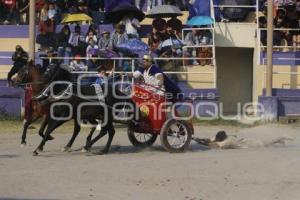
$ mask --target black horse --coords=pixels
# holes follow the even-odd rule
[[[53,94],[51,94],[47,100],[51,105],[50,117],[47,124],[47,129],[44,134],[44,137],[38,147],[33,153],[33,155],[38,155],[38,151],[42,151],[47,139],[54,130],[61,125],[70,120],[70,118],[74,119],[74,131],[71,139],[66,147],[71,147],[80,130],[80,120],[85,120],[94,125],[98,124],[97,119],[102,120],[102,128],[98,136],[96,136],[92,141],[92,130],[88,137],[87,142],[84,148],[88,151],[94,143],[108,133],[109,137],[106,146],[100,153],[103,154],[108,152],[115,133],[115,130],[113,124],[115,116],[121,109],[127,106],[131,108],[131,120],[127,121],[129,125],[133,125],[135,120],[138,119],[139,111],[130,97],[124,94],[116,87],[110,83],[100,86],[100,89],[104,95],[102,100],[99,101],[99,93],[97,93],[94,86],[90,85],[82,85],[71,82],[70,72],[58,66],[53,66],[46,71],[44,77],[44,81],[53,81],[53,86]],[[62,85],[59,81],[65,81]]]

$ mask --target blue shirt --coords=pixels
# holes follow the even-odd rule
[[[95,80],[95,84],[97,84],[101,85],[107,82],[106,78],[104,77],[99,77]]]

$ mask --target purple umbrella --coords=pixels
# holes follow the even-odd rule
[[[128,40],[127,41],[120,44],[117,48],[119,51],[123,53],[127,56],[137,56],[141,57],[143,55],[147,54],[149,51],[149,46],[145,43],[138,39],[133,38]]]

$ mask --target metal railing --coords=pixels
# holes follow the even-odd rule
[[[260,59],[257,59],[257,64],[260,65],[265,65],[266,63],[266,58],[263,58],[263,62],[261,64],[261,58],[260,60],[262,50],[266,49],[268,47],[264,45],[263,45],[261,41],[261,32],[268,30],[265,28],[259,28],[258,26],[257,31],[257,42],[258,46],[257,57]],[[300,43],[299,45],[297,44],[296,46],[294,45],[287,45],[273,46],[273,48],[278,49],[279,49],[279,53],[281,48],[283,50],[286,49],[295,51],[299,51],[296,49],[299,49],[300,51]],[[276,28],[272,30],[277,31],[288,32],[293,31],[299,31],[300,34],[300,31],[300,29],[284,28]],[[275,58],[273,59],[282,60],[292,60],[288,58],[278,57],[280,58]],[[293,40],[293,38],[291,36],[291,40]],[[293,44],[295,43],[292,41]],[[300,35],[299,33],[299,37]],[[300,40],[298,41],[300,42]],[[294,58],[293,59],[294,61]]]
[[[275,75],[283,76],[286,75],[292,76],[293,75],[298,77],[299,75],[300,77],[300,72],[294,72],[291,70],[290,72],[282,71],[273,71],[272,75],[274,76]],[[263,72],[264,74],[262,81],[262,85],[264,89],[266,86],[266,69],[264,68]],[[277,58],[273,57],[273,60],[296,60],[300,61],[300,58],[279,58],[281,57]],[[267,59],[268,58],[263,58],[263,63],[262,63],[264,67],[265,67],[267,62],[266,63]],[[278,66],[273,66],[273,68],[275,68]],[[288,85],[292,85],[290,84],[285,84]],[[295,67],[294,65],[293,67]]]
[[[196,58],[198,60],[200,59],[207,60],[211,60],[212,65],[214,68],[214,73],[213,71],[214,77],[214,83],[215,89],[217,86],[217,70],[216,66],[215,49],[215,31],[214,24],[210,26],[212,27],[194,28],[186,28],[182,29],[182,41],[184,41],[185,37],[185,32],[196,30],[202,31],[207,30],[209,30],[210,31],[212,36],[211,40],[212,44],[204,45],[188,45],[183,47],[183,50],[189,48],[211,48],[212,52],[212,57],[208,58]],[[182,66],[186,67],[185,65]],[[185,57],[182,58],[185,59]],[[192,58],[192,59],[196,59],[194,58]]]
[[[110,58],[102,58],[98,57],[96,58],[92,58],[92,59],[96,60],[100,60],[109,61],[109,60],[113,61],[113,69],[115,74],[121,74],[132,73],[134,72],[136,68],[136,64],[137,60],[141,60],[141,58],[132,58],[126,57],[122,58],[118,57]],[[164,72],[165,74],[176,75],[182,75],[197,74],[208,75],[215,74],[215,71],[211,72],[207,71],[200,71],[202,70],[190,72],[183,66],[182,71],[177,70]],[[196,58],[190,57],[191,58],[173,57],[169,57],[167,58],[152,58],[156,61],[170,60],[175,61],[191,60],[198,59],[202,59],[197,57]],[[117,66],[118,65],[118,61],[123,61],[121,60],[126,60],[130,61],[130,71],[125,72],[124,70],[120,70]],[[50,61],[55,60],[67,60],[67,62],[75,59],[75,57],[40,57],[40,59],[49,59]],[[97,72],[93,71],[73,71],[70,73],[77,74],[97,74]],[[76,57],[76,59],[85,60],[91,60],[91,58],[86,57]],[[0,59],[11,59],[11,57],[5,56],[0,56]],[[7,70],[1,70],[0,73],[5,74],[9,73],[8,72]],[[211,82],[214,84],[214,88],[216,85],[215,80]],[[175,66],[176,69],[179,66]],[[67,64],[61,64],[64,65],[69,65]],[[201,80],[198,81],[201,82]]]

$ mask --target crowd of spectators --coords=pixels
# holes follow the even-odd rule
[[[97,58],[118,57],[134,57],[138,55],[127,55],[118,48],[119,45],[131,39],[141,40],[139,33],[141,28],[140,22],[133,14],[129,13],[118,23],[114,25],[114,30],[111,32],[107,30],[100,30],[97,24],[91,24],[86,32],[82,32],[82,28],[79,24],[59,26],[64,14],[69,13],[84,13],[93,16],[93,12],[105,11],[104,1],[98,0],[82,0],[74,1],[66,0],[62,1],[54,0],[36,0],[36,6],[38,29],[38,33],[36,41],[39,45],[39,50],[47,53],[42,56],[51,57],[58,57],[67,59],[43,59],[43,67],[45,70],[50,63],[65,63],[70,64],[71,68],[76,71],[80,71],[84,70],[95,71],[106,62],[105,65],[111,68],[114,63],[97,59]],[[183,36],[182,31],[183,25],[181,20],[174,16],[168,20],[161,18],[154,19],[152,23],[152,30],[148,37],[149,53],[157,57],[165,58],[180,57],[184,56],[190,57],[211,58],[211,47],[200,47],[212,44],[212,35],[210,31],[204,30],[193,31]],[[10,24],[15,23],[20,24],[24,24],[28,23],[28,6],[29,0],[0,0],[1,17],[3,24]],[[185,9],[185,3],[191,3],[191,1],[181,0],[148,0],[149,9],[154,6],[164,4],[172,4],[177,5],[180,9]],[[177,63],[182,61],[164,59],[158,63],[165,71],[177,71],[176,67],[181,65]],[[202,65],[211,64],[211,60],[199,59],[185,62],[185,64],[200,64]],[[184,44],[191,46],[197,46],[194,48],[182,48],[183,45],[176,45],[176,41],[180,41],[184,37]],[[125,61],[120,61],[117,65],[125,68],[130,64]],[[162,45],[165,41],[166,44],[168,40],[175,45]],[[134,1],[137,6],[142,2],[147,2],[146,1]],[[80,59],[85,56],[87,59]]]
[[[110,8],[105,4],[116,4],[124,2],[129,2],[145,12],[158,5],[168,4],[169,5],[174,5],[183,10],[188,10],[191,16],[197,15],[202,5],[194,6],[203,3],[201,0],[119,0],[121,1],[113,0],[80,0],[76,1],[72,0],[36,0],[36,4],[37,22],[46,17],[45,16],[45,11],[49,11],[47,17],[53,19],[56,24],[60,22],[65,14],[72,13],[85,13],[94,18],[95,23],[104,22],[104,13]],[[0,24],[28,24],[29,4],[29,0],[0,0]],[[233,8],[227,7],[223,8],[224,7],[215,8],[216,20],[231,21],[244,21],[249,12],[254,10],[250,8]],[[216,5],[231,5],[235,6],[242,5],[255,5],[257,0],[214,0]]]
[[[297,51],[297,47],[300,47],[300,29],[299,23],[300,17],[300,0],[290,0],[288,1],[279,1],[275,2],[274,7],[274,35],[273,46],[280,46],[285,48],[278,48],[279,51],[286,50],[291,50],[290,47]],[[266,32],[267,24],[267,2],[264,0],[260,2],[260,9],[262,13],[262,16],[259,16],[259,27],[261,28],[260,35],[261,42],[263,46],[266,46],[267,40],[267,30]]]
[[[105,12],[105,4],[108,0],[80,0],[76,1],[72,0],[36,0],[36,7],[37,19],[41,20],[45,18],[45,13],[48,13],[47,17],[54,20],[57,23],[59,23],[64,15],[70,13],[85,13],[93,17],[96,21],[100,21],[97,18],[101,17],[98,12]],[[0,0],[0,24],[18,24],[16,25],[24,24],[28,24],[29,12],[29,0]],[[138,8],[143,9],[144,5],[148,5],[145,11],[146,11],[157,5],[161,5],[166,4],[178,6],[180,9],[184,10],[186,7],[186,0],[131,0],[131,3],[136,5]]]

